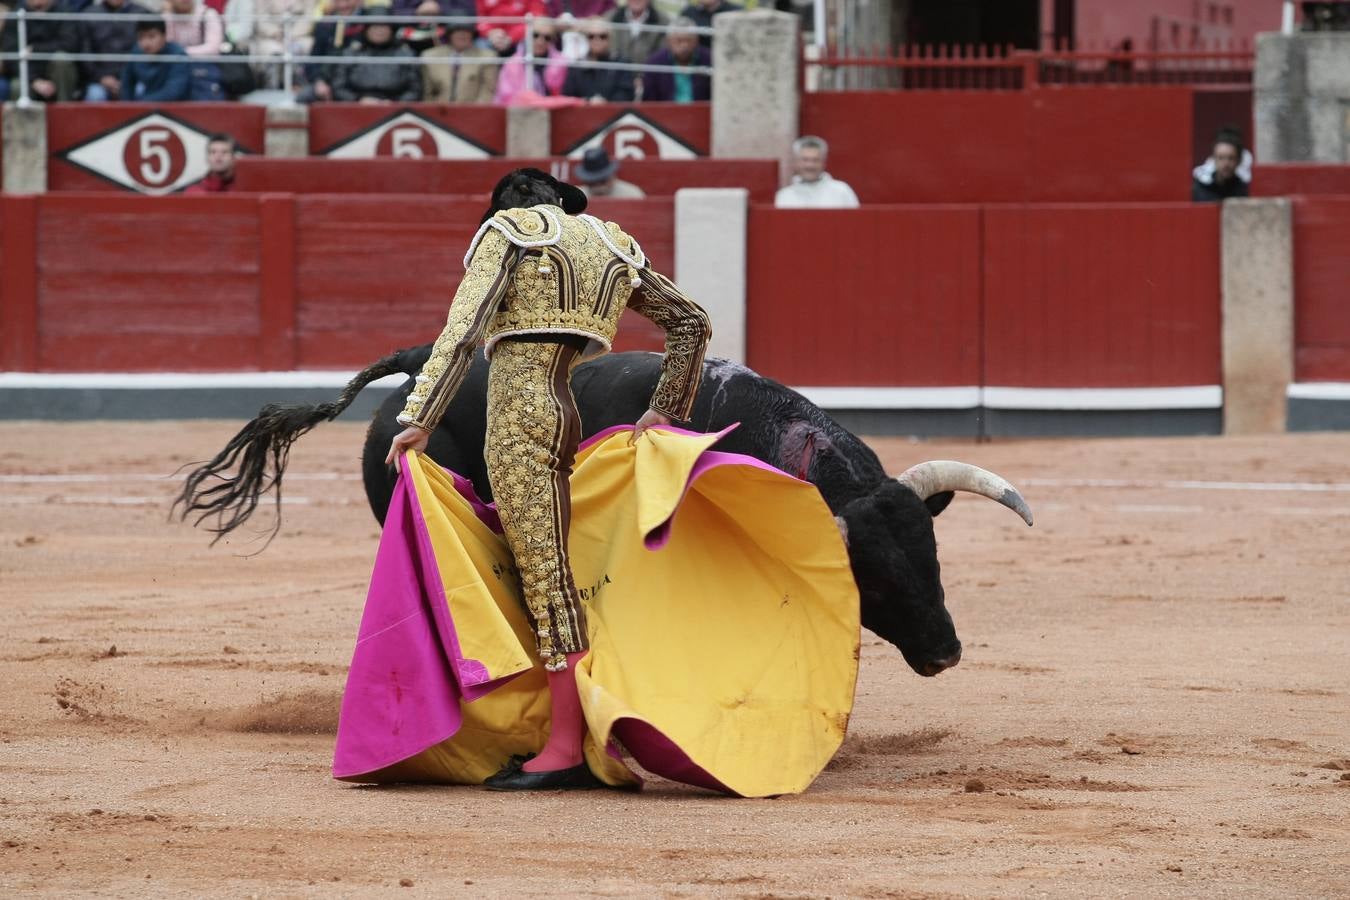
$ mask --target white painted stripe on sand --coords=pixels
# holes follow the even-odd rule
[[[1035,388],[990,386],[983,389],[983,405],[991,409],[1024,410],[1104,410],[1212,409],[1222,407],[1222,387],[1217,385],[1144,388]]]
[[[1287,389],[1287,396],[1291,398],[1319,400],[1350,400],[1350,383],[1344,382],[1320,382],[1316,383],[1300,383],[1290,384]]]
[[[173,389],[284,388],[312,388],[341,389],[358,373],[345,371],[283,371],[276,372],[198,373],[38,373],[0,372],[0,389],[119,389],[142,390]],[[395,374],[374,381],[367,385],[379,388],[397,388],[407,380],[407,375]]]
[[[1157,489],[1243,491],[1341,493],[1350,493],[1350,483],[1338,482],[1259,482],[1127,479],[1057,478],[1032,478],[1017,479],[1017,484],[1037,487]]]
[[[822,408],[842,410],[891,409],[973,409],[980,405],[981,393],[980,388],[973,386],[915,388],[911,387],[844,387],[807,386],[792,388]]]

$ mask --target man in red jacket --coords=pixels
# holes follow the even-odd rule
[[[218,133],[210,136],[207,146],[207,156],[208,174],[200,181],[188,187],[183,193],[190,195],[221,193],[234,191],[234,172],[236,152],[235,140],[228,134]]]

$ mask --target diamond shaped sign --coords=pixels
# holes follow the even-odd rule
[[[59,157],[88,172],[127,189],[153,195],[172,193],[203,178],[208,173],[206,151],[209,134],[190,124],[158,112],[151,112],[133,119],[108,132],[95,136],[60,153]]]
[[[371,126],[350,136],[323,152],[327,157],[350,159],[384,157],[400,158],[483,159],[492,155],[487,148],[433,120],[415,112],[405,110],[378,121]]]
[[[565,153],[569,159],[580,159],[589,148],[602,147],[616,160],[657,158],[662,159],[696,159],[699,154],[684,140],[668,132],[650,119],[636,112],[628,111],[618,116],[583,138]]]

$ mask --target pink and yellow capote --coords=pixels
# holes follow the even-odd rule
[[[858,596],[845,547],[832,515],[815,487],[751,458],[708,449],[723,435],[652,429],[631,445],[629,427],[605,431],[582,444],[573,469],[570,552],[575,578],[588,606],[591,648],[575,672],[588,728],[586,759],[598,778],[617,788],[642,783],[621,752],[652,774],[748,798],[798,792],[808,787],[842,743],[853,702],[860,635]],[[411,452],[405,456],[382,536],[342,705],[333,770],[335,778],[354,782],[479,784],[513,755],[537,751],[547,738],[549,707],[545,678],[494,509],[477,499],[468,481]]]

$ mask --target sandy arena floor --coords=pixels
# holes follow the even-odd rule
[[[866,634],[856,711],[845,748],[805,795],[739,802],[657,781],[645,794],[507,795],[457,788],[355,788],[327,776],[339,698],[378,534],[356,477],[362,426],[325,426],[296,445],[283,534],[259,557],[244,540],[208,549],[206,534],[165,520],[176,466],[214,454],[237,423],[0,423],[0,826],[0,892],[166,896],[428,895],[894,896],[1346,896],[1350,876],[1350,435],[1239,439],[953,443],[873,442],[894,472],[921,458],[957,457],[996,469],[1022,487],[1038,517],[1034,530],[979,498],[960,498],[937,524],[949,602],[967,651],[961,666],[933,680],[912,675],[898,653]]]

